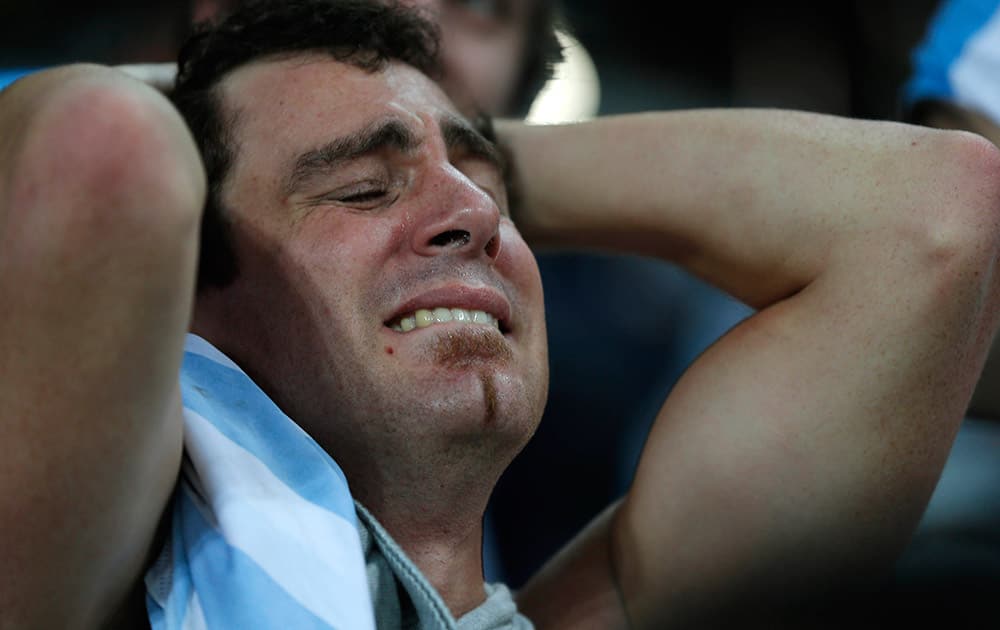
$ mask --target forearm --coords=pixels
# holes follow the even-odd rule
[[[797,112],[721,110],[647,114],[609,118],[579,125],[556,127],[499,126],[500,136],[508,141],[516,168],[515,181],[521,203],[514,216],[520,230],[537,246],[593,247],[651,255],[674,261],[756,307],[762,307],[801,289],[817,277],[838,253],[856,249],[856,236],[894,229],[901,214],[921,215],[937,183],[949,181],[938,149],[954,141],[928,130],[896,124],[862,122]]]
[[[193,295],[198,225],[205,184],[199,158],[184,124],[162,95],[104,67],[80,66],[50,70],[27,78],[0,95],[0,358],[0,427],[9,446],[0,465],[0,527],[7,543],[0,550],[0,563],[9,579],[0,578],[0,626],[98,627],[121,603],[141,575],[159,517],[172,490],[180,460],[181,428],[177,376]]]

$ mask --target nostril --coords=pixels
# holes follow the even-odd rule
[[[434,246],[444,247],[449,245],[462,246],[467,245],[471,240],[471,234],[465,230],[450,230],[437,235],[430,240],[430,244]]]
[[[498,236],[493,236],[487,243],[484,249],[487,255],[491,258],[495,259],[498,257],[500,250],[500,240]]]

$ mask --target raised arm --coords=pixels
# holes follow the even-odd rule
[[[626,612],[634,628],[707,627],[727,618],[765,620],[830,585],[872,578],[888,567],[911,533],[932,490],[982,365],[997,320],[994,264],[1000,239],[1000,153],[976,135],[789,112],[727,110],[627,116],[569,127],[502,127],[518,167],[522,212],[515,217],[526,236],[541,244],[599,247],[654,255],[677,262],[760,309],[701,356],[676,386],[657,417],[630,492],[523,589],[520,603],[542,628],[623,626]]]
[[[914,113],[914,122],[938,128],[967,130],[979,134],[1000,147],[1000,126],[987,116],[952,103],[941,101],[926,101]],[[973,394],[968,411],[970,416],[1000,420],[1000,344],[995,340],[989,354],[982,374]]]
[[[73,66],[35,74],[0,93],[0,432],[4,436],[0,470],[0,628],[92,628],[107,623],[136,601],[141,605],[141,578],[159,520],[174,483],[181,458],[181,427],[177,376],[193,293],[198,224],[205,184],[200,161],[185,125],[165,99],[154,90],[115,71],[94,66]]]

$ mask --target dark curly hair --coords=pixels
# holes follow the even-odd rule
[[[391,60],[403,61],[436,80],[442,73],[438,58],[439,36],[437,27],[414,10],[387,3],[361,0],[251,0],[242,4],[220,24],[201,26],[180,50],[177,79],[171,98],[190,128],[199,147],[207,174],[208,192],[202,220],[201,245],[198,274],[198,289],[226,286],[237,274],[237,264],[229,241],[226,216],[221,205],[221,190],[234,157],[232,137],[234,114],[225,112],[216,88],[227,73],[252,61],[275,55],[300,52],[323,52],[336,59],[375,73]]]

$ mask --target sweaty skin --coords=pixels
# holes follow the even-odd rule
[[[482,601],[481,520],[494,481],[536,428],[544,403],[547,385],[547,359],[541,283],[534,257],[507,215],[506,194],[496,151],[430,80],[407,65],[392,63],[375,74],[316,55],[254,62],[231,73],[220,86],[224,107],[239,112],[233,143],[239,148],[223,194],[241,273],[231,286],[199,295],[193,327],[247,370],[269,395],[337,460],[351,481],[352,491],[396,538],[459,615]],[[393,328],[408,317],[440,308],[485,312],[499,324],[452,320],[406,331]]]

